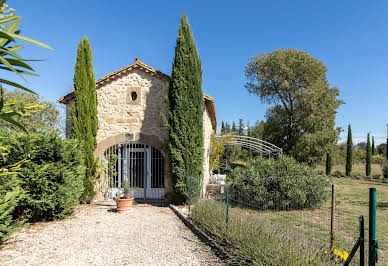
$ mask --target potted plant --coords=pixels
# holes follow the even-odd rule
[[[119,196],[115,198],[117,208],[117,212],[120,213],[124,212],[124,211],[128,210],[129,207],[132,206],[134,198],[130,195],[132,195],[134,188],[133,188],[130,186],[128,184],[125,180],[122,184],[123,189],[122,196]]]

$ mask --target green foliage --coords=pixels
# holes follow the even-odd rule
[[[372,156],[376,155],[376,150],[374,136],[372,136],[372,146],[371,150]]]
[[[326,175],[330,175],[332,170],[332,157],[330,153],[327,153],[326,156]]]
[[[31,110],[32,105],[34,107],[32,113],[31,111],[24,113],[16,118],[15,120],[24,126],[25,129],[29,132],[43,132],[59,134],[61,132],[60,125],[60,119],[58,110],[54,104],[40,99],[38,95],[26,92],[25,92],[18,89],[10,91],[4,91],[3,97],[6,102],[14,102],[13,106],[9,106],[9,109],[16,112],[24,107],[29,106]],[[20,131],[21,129],[13,124],[6,121],[0,121],[0,127],[6,127],[12,130]]]
[[[281,156],[276,160],[270,160],[260,157],[247,163],[246,167],[239,167],[232,170],[228,178],[231,185],[231,193],[247,201],[250,205],[265,209],[292,209],[315,208],[319,206],[327,198],[328,192],[328,182],[314,170],[307,166],[297,163],[293,158],[285,156]]]
[[[245,85],[249,92],[258,95],[262,102],[273,105],[266,113],[265,136],[266,140],[282,148],[285,153],[291,155],[300,162],[305,162],[311,165],[319,161],[329,150],[331,146],[336,143],[340,132],[340,128],[335,128],[335,118],[338,108],[343,102],[337,98],[339,94],[338,88],[330,87],[326,75],[327,70],[323,63],[305,52],[292,49],[280,49],[268,53],[264,53],[252,58],[245,70],[249,82]]]
[[[21,158],[27,158],[27,160],[20,168],[20,172],[11,184],[16,188],[7,188],[6,184],[1,186],[1,190],[6,191],[2,193],[3,198],[0,201],[6,201],[5,195],[8,193],[26,193],[18,202],[11,203],[14,205],[17,204],[17,208],[12,213],[14,219],[26,218],[30,221],[48,220],[65,217],[70,214],[78,204],[84,188],[83,181],[85,171],[84,162],[82,156],[82,148],[77,140],[71,139],[63,139],[53,134],[33,133],[27,134],[20,132],[15,132],[11,134],[6,130],[0,131],[0,145],[6,148],[9,152],[7,156],[0,159],[0,167],[4,167],[19,162]]]
[[[372,155],[370,141],[370,135],[368,132],[367,136],[367,140],[366,153],[366,176],[369,177],[371,173],[371,159]]]
[[[25,192],[21,186],[21,180],[17,176],[17,174],[4,174],[0,176],[0,244],[8,238],[6,237],[24,223],[24,219],[14,220],[13,214],[19,203],[25,196]]]
[[[228,255],[226,265],[329,265],[334,264],[326,258],[322,256],[323,252],[322,247],[310,240],[304,235],[293,232],[280,224],[271,222],[268,218],[258,213],[237,208],[230,208],[229,213],[229,220],[228,227],[225,226],[225,203],[212,200],[201,200],[193,206],[190,217],[194,224],[207,234],[212,236],[219,245],[223,246]]]
[[[345,174],[346,176],[350,176],[352,171],[353,147],[352,135],[350,123],[348,126],[347,147],[346,154],[346,159]]]
[[[169,142],[170,154],[169,158],[171,174],[174,187],[173,190],[173,200],[177,203],[181,203],[185,201],[187,197],[188,176],[192,176],[201,181],[203,169],[203,119],[204,103],[202,89],[202,73],[201,62],[194,41],[190,27],[185,13],[181,18],[179,31],[176,43],[174,60],[171,73],[171,79],[169,85],[167,104],[168,118],[165,119],[169,134]],[[195,182],[199,184],[202,182]]]
[[[21,78],[25,80],[24,75],[38,76],[34,72],[33,68],[26,63],[27,60],[16,53],[21,50],[24,46],[20,44],[16,44],[16,40],[29,43],[33,45],[45,48],[52,49],[52,48],[42,43],[21,35],[18,29],[21,17],[13,14],[12,15],[13,9],[6,9],[7,7],[4,1],[0,1],[0,69],[16,73]],[[26,114],[28,110],[31,110],[31,106],[27,106],[23,105],[19,106],[19,109],[9,108],[10,106],[14,106],[14,103],[5,102],[1,93],[0,102],[0,120],[6,121],[8,123],[25,130],[22,124],[18,122],[15,118],[20,117]],[[34,92],[15,82],[4,79],[0,79],[0,87],[2,91],[2,84],[15,88],[18,88],[28,92]]]
[[[85,36],[79,43],[77,53],[77,59],[75,67],[74,79],[75,101],[72,110],[72,122],[73,126],[72,136],[77,139],[82,141],[84,145],[84,153],[86,169],[86,173],[84,183],[85,189],[83,194],[82,201],[89,202],[93,199],[95,195],[93,179],[96,169],[96,160],[93,153],[97,145],[96,138],[98,128],[97,111],[97,94],[95,86],[95,80],[92,62],[92,55],[90,43]]]

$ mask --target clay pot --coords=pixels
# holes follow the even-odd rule
[[[117,212],[120,213],[124,212],[128,210],[130,206],[132,206],[134,198],[132,197],[129,197],[125,198],[116,198],[115,201],[116,199]]]

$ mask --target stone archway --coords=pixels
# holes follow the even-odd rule
[[[167,143],[160,140],[159,136],[154,135],[142,134],[123,133],[111,136],[99,142],[95,151],[94,152],[95,157],[102,159],[104,156],[104,152],[108,149],[115,146],[120,145],[134,143],[139,143],[154,148],[159,151],[162,155],[164,160],[164,198],[169,200],[170,196],[172,192],[172,185],[170,173],[169,168],[169,157],[168,159],[169,152]]]

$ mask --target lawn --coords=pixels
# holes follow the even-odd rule
[[[353,176],[357,176],[364,177],[366,176],[365,164],[356,163],[358,164],[352,164],[352,171],[351,175]],[[371,164],[371,176],[373,177],[378,176],[382,177],[382,170],[380,164]],[[339,164],[337,165],[333,165],[331,174],[336,175],[335,172],[340,172],[342,176],[345,176],[345,165],[343,164]],[[325,165],[318,165],[317,164],[316,169],[320,171],[325,172]]]
[[[338,178],[334,177],[330,179],[336,186],[336,203],[335,226],[335,237],[336,235],[335,247],[344,249],[350,253],[350,251],[355,242],[355,239],[358,235],[359,216],[364,214],[365,220],[365,235],[368,236],[368,214],[369,188],[374,186],[377,190],[377,235],[379,246],[379,265],[388,265],[388,183],[383,183],[379,181],[362,180],[349,178]],[[321,246],[328,248],[329,244],[330,212],[330,199],[319,208],[315,210],[293,211],[254,211],[274,222],[285,226],[286,230],[305,235],[306,239],[313,240]]]

